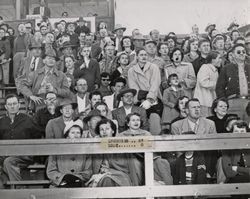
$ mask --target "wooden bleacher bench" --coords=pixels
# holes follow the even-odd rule
[[[0,94],[3,96],[0,96],[0,97],[4,98],[6,95],[6,91],[16,91],[16,86],[3,86],[5,87],[0,87]]]
[[[17,185],[18,186],[32,186],[45,185],[49,185],[50,183],[50,181],[48,180],[24,180],[20,181],[8,181],[5,183],[11,187],[11,189],[15,189]]]
[[[15,189],[17,185],[18,186],[28,186],[26,187],[35,186],[42,185],[42,186],[51,184],[49,180],[41,179],[23,179],[25,180],[17,181],[7,181],[7,183],[5,183],[11,187],[11,189]],[[35,170],[35,172],[39,170],[45,170],[46,168],[46,166],[42,164],[32,164],[34,165],[30,165],[26,168],[25,169],[30,171],[31,173],[31,170]]]
[[[32,170],[45,169],[46,167],[46,166],[42,164],[32,164],[34,165],[30,165],[26,168],[31,170],[34,169]]]

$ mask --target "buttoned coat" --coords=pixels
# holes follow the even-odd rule
[[[49,156],[47,170],[46,172],[48,177],[52,182],[52,184],[56,185],[57,187],[62,181],[63,177],[67,174],[71,174],[77,177],[78,177],[85,182],[89,180],[92,174],[92,160],[90,156],[88,155],[60,155],[58,156]]]
[[[239,81],[239,74],[238,65],[234,64],[235,63],[231,63],[229,64],[224,66],[220,72],[220,73],[216,86],[216,90],[217,98],[226,97],[228,97],[232,95],[236,95],[235,96],[240,94]],[[248,91],[250,88],[250,67],[249,63],[246,62],[245,65],[245,73],[247,78],[248,86]],[[248,93],[250,94],[249,90]]]
[[[112,111],[112,115],[113,119],[118,121],[118,125],[119,127],[118,129],[119,133],[120,133],[126,130],[126,125],[125,127],[126,119],[126,113],[124,108],[123,106],[121,107],[116,109]],[[141,118],[142,123],[143,121],[143,126],[141,128],[145,130],[149,130],[149,126],[147,117],[146,112],[146,110],[144,108],[135,106],[132,106],[131,113],[136,113],[140,114]]]
[[[158,66],[149,62],[145,63],[143,71],[141,69],[138,63],[132,66],[128,71],[128,84],[129,88],[136,89],[138,94],[139,89],[140,90],[148,91],[146,98],[150,98],[156,100],[158,96],[161,100],[162,98],[160,91],[161,78],[160,71]]]
[[[197,133],[198,135],[207,134],[213,134],[217,133],[216,130],[216,128],[214,122],[208,119],[201,117],[200,116],[197,129]],[[192,130],[189,125],[188,118],[187,118],[174,122],[171,126],[171,133],[176,135],[180,135],[186,132],[192,131]]]

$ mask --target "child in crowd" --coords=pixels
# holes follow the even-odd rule
[[[168,88],[164,90],[163,96],[163,100],[164,107],[162,115],[162,122],[163,128],[165,128],[169,129],[169,126],[173,119],[174,119],[179,116],[179,114],[177,110],[176,111],[175,106],[179,98],[185,95],[183,90],[179,85],[179,79],[177,74],[176,73],[172,73],[174,74],[169,75],[168,79],[168,83],[169,87]]]
[[[177,158],[175,166],[172,171],[173,179],[174,184],[205,184],[207,183],[206,176],[206,172],[205,159],[203,153],[196,151],[188,151],[183,153]],[[193,132],[188,132],[184,134],[196,134]]]

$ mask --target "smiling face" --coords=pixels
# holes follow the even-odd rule
[[[81,130],[79,126],[74,126],[69,130],[68,137],[66,138],[72,139],[81,138]]]
[[[232,54],[233,57],[236,62],[244,62],[246,58],[246,51],[244,47],[243,46],[239,46],[235,48]]]
[[[129,128],[133,130],[138,130],[139,129],[141,125],[141,121],[140,117],[136,115],[132,115],[130,118],[128,125]]]
[[[72,57],[66,57],[65,60],[65,65],[67,69],[70,69],[74,68],[74,61]]]

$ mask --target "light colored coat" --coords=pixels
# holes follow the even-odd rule
[[[216,129],[215,124],[214,122],[208,119],[201,117],[200,116],[197,130],[197,134],[201,135],[204,134],[212,134],[217,133]],[[171,126],[171,133],[176,135],[180,135],[186,132],[192,131],[189,125],[188,118],[187,118],[174,122]]]
[[[136,89],[138,94],[139,89],[140,90],[148,91],[147,97],[145,98],[151,98],[155,100],[156,100],[158,96],[161,100],[160,86],[161,82],[161,77],[159,68],[157,65],[147,62],[146,63],[142,72],[141,68],[138,63],[132,66],[128,71],[128,84],[129,88]]]
[[[203,64],[200,69],[197,75],[197,82],[194,93],[194,98],[198,98],[202,106],[211,107],[213,102],[216,98],[216,94],[215,89],[218,77],[218,71],[216,67],[211,64]]]
[[[191,98],[193,97],[193,93],[192,89],[195,87],[196,83],[196,78],[194,70],[192,64],[187,62],[181,62],[181,64],[180,65],[176,67],[173,63],[167,66],[165,70],[166,74],[167,77],[172,74],[175,73],[177,74],[180,81],[184,80],[184,84],[182,84],[182,87],[185,93],[185,95]]]
[[[86,155],[61,155],[57,156],[49,156],[47,170],[46,172],[48,177],[52,182],[52,184],[59,186],[63,178],[66,174],[71,174],[81,179],[85,182],[89,180],[92,174],[92,161],[90,156]]]

